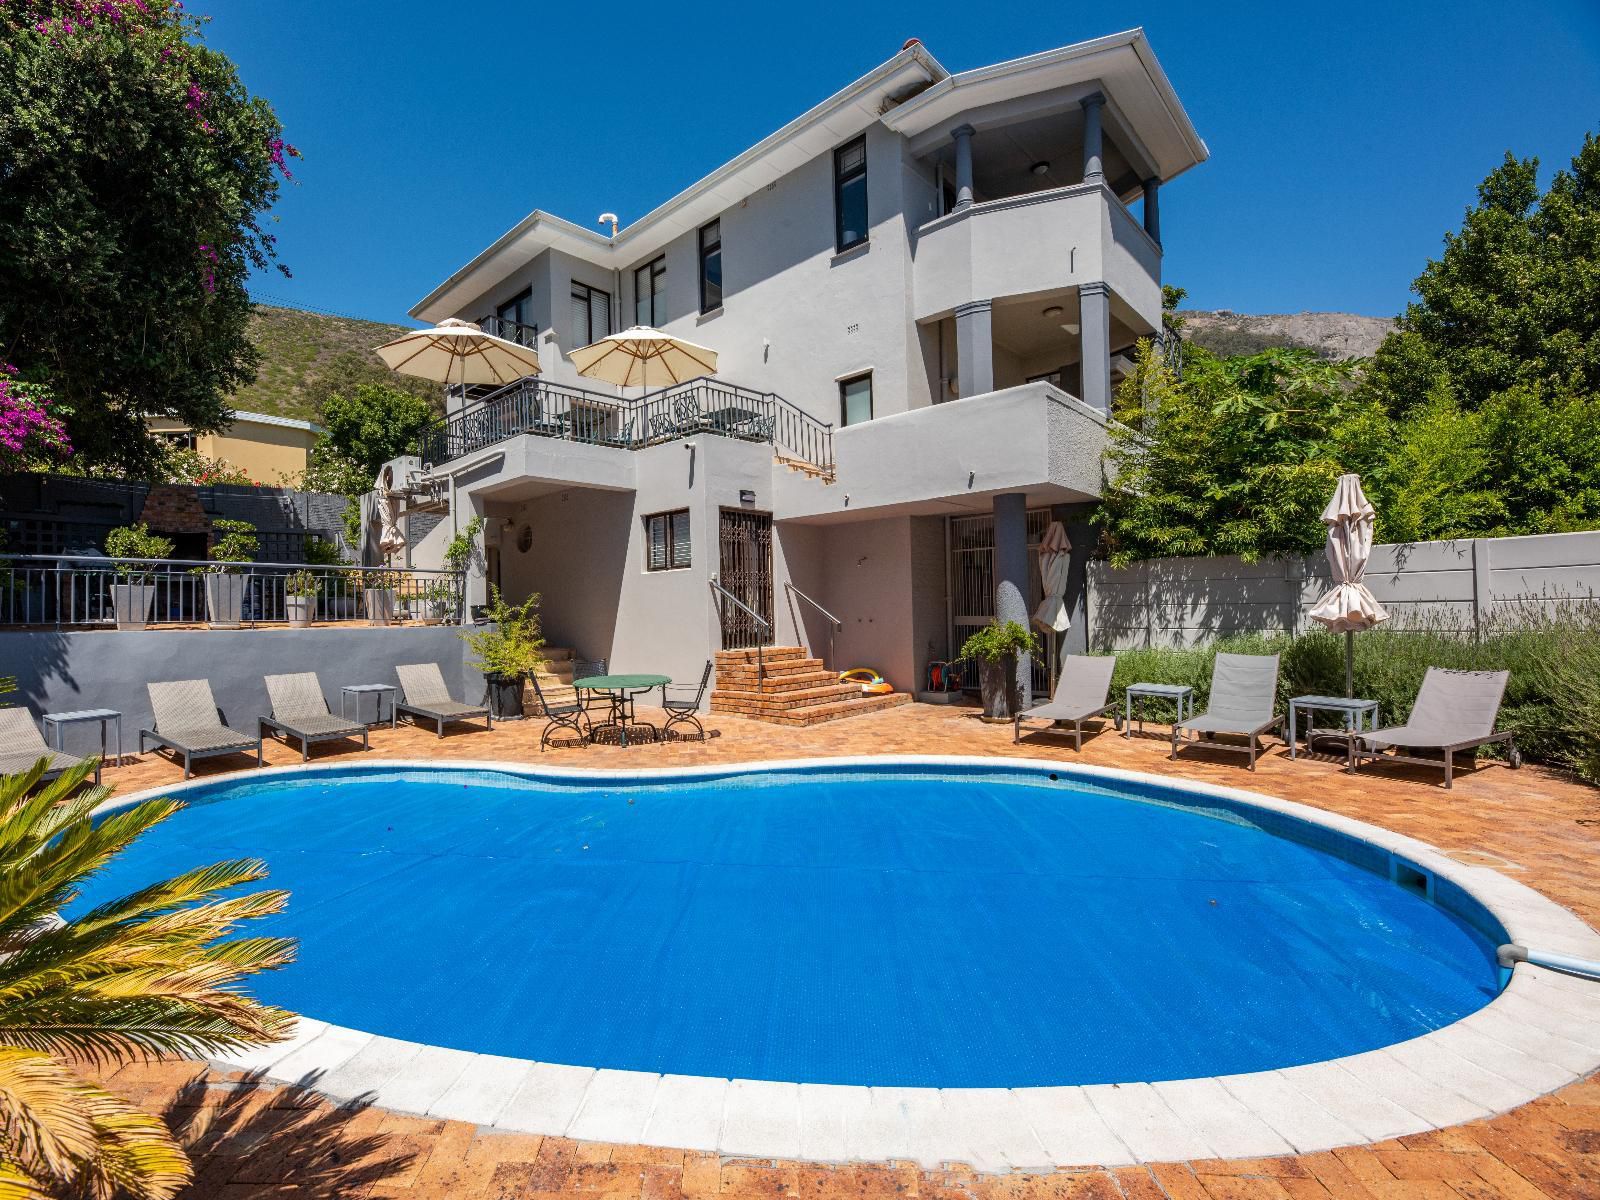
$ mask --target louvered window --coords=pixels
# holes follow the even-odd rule
[[[586,346],[611,334],[611,298],[609,293],[575,281],[571,285],[571,296],[574,346]]]
[[[691,565],[690,517],[688,509],[666,512],[645,517],[648,571],[658,571],[685,568]]]

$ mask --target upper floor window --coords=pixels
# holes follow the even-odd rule
[[[535,345],[537,331],[531,321],[531,288],[497,306],[495,314],[495,328],[486,331],[503,338],[530,347]]]
[[[866,241],[868,237],[868,214],[866,140],[864,135],[834,151],[834,201],[836,221],[836,249],[841,252]]]
[[[681,569],[691,566],[690,512],[686,509],[671,512],[654,514],[644,518],[646,533],[646,570],[653,571]]]
[[[665,257],[661,256],[636,270],[634,274],[634,291],[636,307],[636,326],[657,327],[666,321],[665,302]]]
[[[869,372],[852,378],[840,381],[839,385],[841,422],[842,427],[871,420],[873,416],[872,387],[872,376]]]
[[[707,313],[721,307],[723,298],[722,254],[719,218],[702,227],[699,232],[700,312]]]
[[[611,331],[611,298],[608,292],[574,281],[571,286],[571,297],[574,347],[589,345],[609,335]]]

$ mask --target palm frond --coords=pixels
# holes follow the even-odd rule
[[[69,1180],[75,1177],[79,1164],[93,1153],[96,1136],[92,1121],[79,1102],[79,1081],[63,1064],[45,1054],[0,1046],[0,1125],[6,1149],[3,1158],[29,1174]]]

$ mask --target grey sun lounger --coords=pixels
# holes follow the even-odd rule
[[[258,718],[264,737],[270,731],[299,740],[303,762],[308,760],[310,745],[319,742],[360,738],[364,749],[370,749],[368,725],[332,715],[315,672],[264,676],[272,710],[271,715]]]
[[[1276,730],[1281,738],[1282,716],[1275,713],[1279,655],[1250,655],[1221,653],[1216,656],[1207,711],[1172,726],[1172,748],[1168,758],[1176,759],[1182,733],[1196,733],[1208,738],[1219,733],[1248,738],[1247,747],[1234,747],[1221,742],[1213,743],[1218,748],[1238,749],[1249,753],[1249,770],[1254,771],[1259,749],[1259,737],[1270,730]]]
[[[41,779],[51,779],[84,762],[83,758],[56,751],[49,747],[28,710],[21,708],[2,708],[0,712],[0,775],[16,775],[31,769],[41,758],[50,762]],[[95,783],[100,783],[101,763],[97,760],[95,766]]]
[[[487,707],[463,704],[452,699],[437,663],[398,665],[396,669],[405,701],[396,706],[397,713],[411,715],[414,724],[419,716],[435,722],[437,737],[442,738],[446,724],[483,718],[487,728],[492,729],[492,718]]]
[[[1076,750],[1082,751],[1083,721],[1102,716],[1115,707],[1109,700],[1109,690],[1116,663],[1115,656],[1063,655],[1061,673],[1050,702],[1019,713],[1014,719],[1014,744],[1021,741],[1023,721],[1036,720],[1072,722]]]
[[[1511,732],[1495,732],[1495,726],[1509,671],[1468,671],[1429,667],[1406,723],[1383,728],[1358,738],[1358,766],[1366,762],[1383,761],[1442,767],[1445,789],[1453,788],[1454,757],[1457,752],[1503,741],[1508,747],[1508,764],[1515,769],[1522,763]],[[1437,751],[1441,757],[1425,757],[1400,753],[1401,748],[1412,750],[1427,749]]]
[[[147,687],[154,716],[154,729],[141,729],[139,737],[140,753],[144,752],[147,741],[153,741],[158,748],[169,748],[182,755],[185,779],[191,777],[193,760],[255,751],[258,767],[262,765],[262,737],[242,733],[223,724],[208,681],[200,680],[150,683]]]

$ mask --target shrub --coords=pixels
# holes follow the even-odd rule
[[[118,577],[136,583],[149,581],[150,573],[134,569],[130,560],[149,560],[170,558],[174,548],[172,540],[150,532],[147,524],[142,522],[136,525],[115,528],[106,533],[105,548],[107,555],[116,561],[115,565]]]
[[[488,628],[459,635],[472,653],[471,665],[486,676],[511,679],[531,674],[544,659],[540,651],[544,644],[538,616],[539,594],[532,594],[517,606],[507,603],[498,588],[491,587],[491,600],[486,615],[490,624]]]
[[[963,659],[974,658],[994,662],[1025,653],[1035,655],[1041,653],[1038,639],[1023,625],[1014,621],[1004,622],[993,621],[970,636],[962,646],[959,657]]]
[[[247,521],[228,519],[217,519],[212,522],[213,530],[219,535],[209,550],[209,557],[216,563],[235,563],[252,561],[259,548],[259,539],[255,536],[257,528]],[[218,565],[211,569],[221,572],[234,571],[238,569]]]

